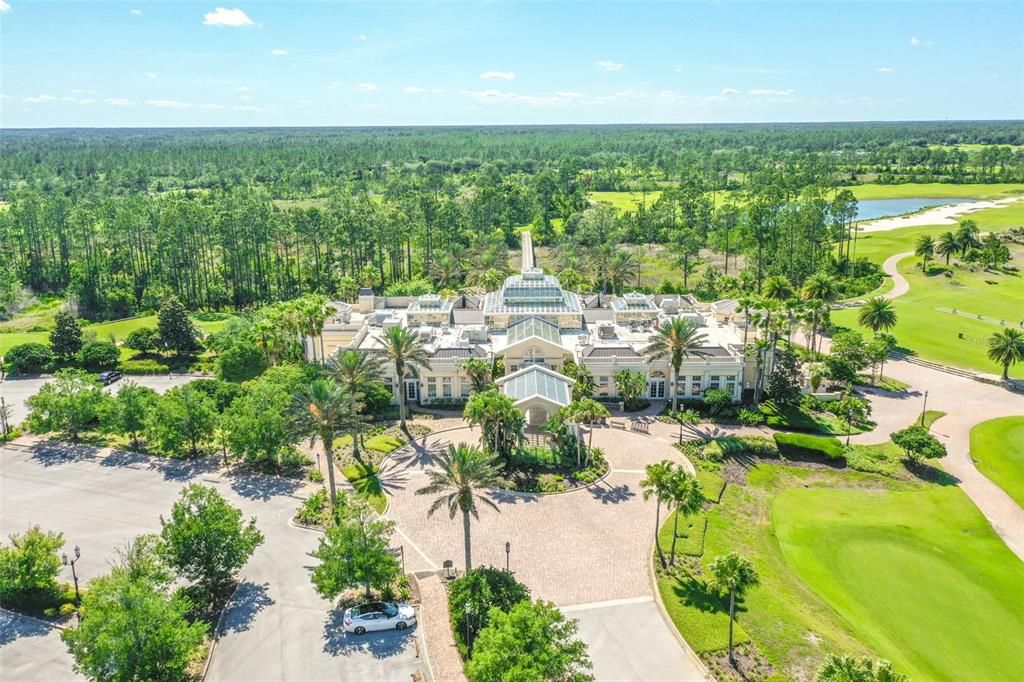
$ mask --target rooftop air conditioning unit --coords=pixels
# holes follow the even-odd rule
[[[463,338],[466,342],[473,343],[486,343],[488,339],[488,331],[484,328],[468,328],[463,331]]]
[[[661,306],[662,310],[667,314],[672,315],[678,313],[679,308],[679,304],[678,299],[674,298],[667,298],[662,301]]]
[[[603,323],[597,325],[598,337],[601,339],[608,339],[615,338],[615,328],[614,324]]]

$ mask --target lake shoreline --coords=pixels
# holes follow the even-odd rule
[[[946,205],[926,209],[913,213],[899,216],[875,219],[858,224],[858,230],[862,233],[878,232],[891,230],[907,227],[919,227],[939,225],[957,225],[960,217],[980,210],[1004,207],[1019,201],[1022,197],[1012,197],[996,200],[981,200],[972,202]]]

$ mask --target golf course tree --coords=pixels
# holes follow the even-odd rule
[[[645,478],[640,481],[642,496],[645,501],[653,497],[656,501],[656,522],[654,535],[656,548],[660,563],[663,569],[668,566],[659,540],[660,526],[660,515],[662,504],[671,504],[671,490],[670,486],[675,469],[675,464],[666,459],[659,462],[647,465]]]
[[[67,311],[59,311],[54,318],[54,326],[49,335],[50,346],[54,355],[59,361],[66,362],[73,360],[82,348],[83,344],[83,334],[80,321],[75,315]]]
[[[204,444],[209,443],[213,437],[217,421],[217,412],[215,402],[206,394],[189,383],[169,390],[159,398],[147,416],[145,424],[145,434],[148,442],[166,455],[186,455],[190,457],[198,456]]]
[[[106,432],[129,436],[131,445],[137,445],[139,434],[144,430],[147,417],[160,399],[155,390],[127,381],[121,385],[116,394],[106,399],[101,405],[100,416],[101,428]]]
[[[929,270],[928,263],[935,255],[935,241],[931,235],[921,235],[915,243],[915,255],[922,259],[921,266],[923,273],[927,275]]]
[[[73,369],[64,369],[57,372],[54,380],[43,385],[37,393],[29,398],[27,402],[29,413],[26,423],[29,429],[35,433],[57,432],[71,440],[77,440],[80,434],[90,428],[97,420],[102,412],[105,401],[109,399],[102,390],[95,376],[81,370]]]
[[[469,642],[476,640],[478,633],[488,625],[490,612],[495,608],[507,613],[516,604],[530,599],[529,589],[516,579],[512,572],[492,567],[476,567],[455,579],[448,585],[448,601],[453,631],[457,643],[464,659],[468,657]],[[470,608],[467,616],[467,604]]]
[[[664,322],[658,329],[646,351],[647,356],[652,360],[668,359],[672,369],[672,411],[677,411],[678,401],[679,374],[684,359],[689,357],[702,358],[707,354],[699,349],[707,340],[706,335],[699,332],[698,326],[690,320],[678,316]]]
[[[316,590],[323,597],[332,599],[351,589],[363,589],[367,598],[371,597],[373,588],[386,593],[401,574],[401,565],[388,545],[395,526],[394,522],[380,518],[364,503],[346,496],[333,508],[332,519],[312,556],[320,560],[320,564],[313,569],[311,579]]]
[[[589,671],[593,668],[585,644],[577,638],[578,621],[568,618],[550,602],[523,600],[514,605],[507,613],[499,608],[491,608],[488,617],[488,624],[472,643],[472,657],[466,665],[465,672],[469,682],[492,682],[496,680],[554,680],[564,682],[584,682],[595,679]]]
[[[920,464],[926,460],[944,457],[947,453],[945,446],[929,432],[928,428],[920,424],[914,425],[890,434],[891,441],[904,451],[908,461],[913,464]]]
[[[382,339],[387,357],[394,367],[397,380],[397,386],[401,428],[406,430],[406,415],[407,407],[406,403],[405,378],[412,376],[416,376],[419,369],[429,369],[429,359],[426,347],[426,340],[415,330],[400,326],[394,326],[387,329]]]
[[[164,300],[159,309],[157,317],[157,330],[161,345],[164,349],[179,355],[193,352],[199,349],[198,333],[188,314],[186,309],[176,296],[171,296]]]
[[[678,465],[669,475],[666,482],[667,488],[667,502],[674,512],[673,521],[673,532],[669,564],[675,566],[676,548],[678,536],[678,524],[680,516],[687,517],[700,511],[703,507],[705,499],[702,485],[695,476]]]
[[[877,366],[879,369],[879,378],[884,380],[884,365],[890,354],[898,347],[898,343],[895,337],[887,333],[881,332],[875,334],[871,341],[867,344],[866,351],[867,356],[872,368],[872,382],[874,382],[874,371]]]
[[[987,353],[988,358],[1002,366],[1002,379],[1009,380],[1009,368],[1015,364],[1024,361],[1024,331],[1014,328],[1006,327],[996,332],[989,338]]]
[[[120,551],[110,574],[92,579],[83,597],[79,622],[61,632],[61,636],[72,656],[75,670],[91,680],[126,682],[178,682],[188,678],[188,671],[195,661],[202,658],[205,636],[210,627],[209,622],[193,617],[197,605],[180,590],[171,590],[173,575],[164,564],[151,536],[143,536]]]
[[[319,440],[324,449],[328,473],[328,479],[332,505],[337,505],[334,458],[334,439],[347,431],[357,431],[363,420],[359,413],[359,403],[340,385],[331,378],[315,380],[300,389],[294,394],[289,411],[289,417],[292,430],[298,436],[308,438],[312,447]]]
[[[860,659],[847,655],[829,654],[815,676],[815,682],[910,682],[910,678],[893,670],[891,663],[884,660],[874,660],[867,658]]]
[[[64,544],[63,534],[44,531],[38,526],[32,526],[23,533],[11,534],[9,545],[0,546],[0,605],[38,613],[59,604],[61,588],[57,580],[62,568],[62,562],[59,553]]]
[[[747,558],[733,552],[726,555],[717,557],[709,567],[710,579],[710,587],[722,595],[728,597],[729,607],[728,657],[731,664],[736,665],[734,654],[734,629],[736,600],[742,597],[748,589],[758,584],[759,578],[754,564]]]
[[[481,430],[481,446],[507,462],[520,445],[525,421],[524,415],[515,405],[514,400],[494,388],[489,390],[471,395],[464,409],[464,419],[472,426],[479,426]]]
[[[862,326],[871,329],[873,333],[887,332],[896,326],[897,316],[890,301],[882,297],[874,297],[867,300],[860,309],[858,313],[858,323]]]
[[[935,243],[935,253],[944,257],[946,266],[949,266],[951,257],[960,253],[961,249],[960,239],[952,231],[948,231],[939,236]]]
[[[961,257],[966,256],[971,249],[978,248],[982,245],[979,228],[976,222],[972,219],[967,219],[960,222],[956,235],[959,246]]]
[[[437,495],[428,509],[428,518],[443,507],[447,507],[450,520],[461,512],[463,528],[465,568],[467,572],[472,569],[471,536],[471,518],[479,519],[478,501],[495,510],[501,512],[491,499],[484,494],[487,489],[495,487],[500,483],[500,466],[494,454],[471,445],[449,445],[447,450],[434,456],[435,468],[426,471],[431,483],[415,492],[420,495]]]
[[[191,483],[182,490],[178,500],[174,503],[168,518],[161,517],[161,550],[166,561],[181,576],[192,582],[196,593],[204,597],[224,595],[224,590],[234,576],[247,562],[264,538],[256,526],[255,519],[244,521],[240,510],[230,505],[215,488]]]

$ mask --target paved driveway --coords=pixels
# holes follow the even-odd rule
[[[287,522],[299,503],[299,485],[278,478],[248,475],[220,475],[212,459],[193,464],[124,454],[98,459],[93,448],[44,443],[32,449],[9,447],[0,449],[0,536],[22,531],[32,523],[65,533],[68,547],[81,545],[80,577],[85,580],[107,572],[114,548],[137,534],[159,531],[159,516],[168,512],[181,487],[192,481],[215,486],[247,515],[254,515],[266,540],[240,574],[243,582],[225,619],[223,635],[211,666],[209,680],[408,680],[421,663],[416,658],[415,631],[399,636],[387,633],[358,638],[343,635],[338,626],[340,614],[314,592],[308,574],[314,562],[307,554],[317,546],[318,534],[291,527]],[[71,677],[70,662],[58,638],[17,636],[0,649],[0,666],[23,665],[26,660],[39,659],[39,667],[29,665],[27,676],[12,679],[65,679]],[[52,673],[64,665],[61,675]]]
[[[597,429],[592,442],[607,453],[613,470],[603,482],[588,489],[556,495],[520,495],[497,492],[490,494],[500,511],[481,506],[479,520],[472,521],[473,564],[505,567],[505,542],[511,543],[510,567],[530,589],[533,597],[552,601],[581,619],[581,634],[590,646],[597,680],[681,680],[704,679],[699,667],[676,639],[654,605],[648,569],[654,532],[655,512],[653,501],[644,502],[639,487],[645,464],[668,458],[678,462],[685,461],[677,450],[660,440],[614,429]],[[426,471],[430,465],[430,453],[451,443],[478,441],[479,431],[462,429],[429,436],[393,456],[384,467],[382,482],[391,496],[387,517],[395,519],[410,570],[436,570],[448,558],[462,569],[463,545],[461,518],[449,519],[444,509],[428,519],[426,513],[432,498],[415,494],[415,490],[427,484]]]
[[[22,616],[0,609],[0,679],[25,682],[60,680],[82,680],[86,679],[72,670],[72,659],[60,637],[60,630],[33,619]]]
[[[5,402],[12,407],[12,424],[18,424],[27,416],[28,410],[25,403],[27,399],[39,391],[41,387],[53,379],[50,375],[29,378],[23,377],[5,378],[0,384],[0,396],[4,397]],[[170,388],[187,383],[196,378],[196,376],[176,374],[170,378],[166,375],[144,376],[133,376],[127,377],[105,388],[109,392],[115,392],[128,380],[162,393]]]

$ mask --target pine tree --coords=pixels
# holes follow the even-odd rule
[[[164,301],[158,313],[158,332],[161,343],[165,349],[174,351],[179,354],[198,350],[197,332],[185,308],[177,297],[170,297]]]
[[[83,335],[79,320],[71,312],[61,311],[55,315],[55,327],[50,333],[49,338],[53,353],[58,359],[65,360],[71,359],[81,350],[83,343]]]

